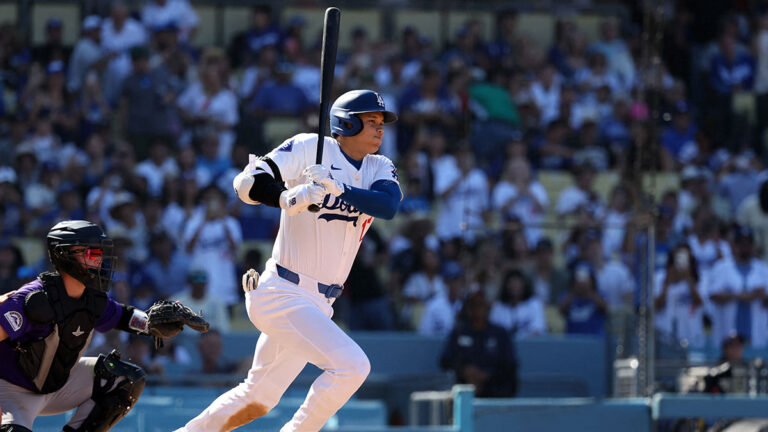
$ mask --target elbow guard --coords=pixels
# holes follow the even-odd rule
[[[254,175],[250,172],[246,171],[242,171],[233,179],[233,187],[239,199],[243,202],[247,204],[257,205],[261,203],[254,200],[249,196],[254,183]]]

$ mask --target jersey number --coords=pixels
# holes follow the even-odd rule
[[[362,225],[362,230],[361,235],[359,241],[362,242],[362,240],[366,232],[367,227],[369,226],[373,219],[373,217],[370,217],[364,221]]]

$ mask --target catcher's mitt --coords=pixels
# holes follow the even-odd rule
[[[155,303],[146,311],[147,315],[147,330],[149,334],[155,338],[155,347],[162,346],[162,338],[167,338],[175,336],[182,331],[185,324],[194,330],[201,332],[207,332],[209,328],[209,324],[202,316],[197,314],[189,308],[176,301],[161,300]]]

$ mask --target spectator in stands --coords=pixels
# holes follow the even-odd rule
[[[446,241],[457,238],[461,238],[469,244],[474,244],[475,238],[484,226],[487,212],[490,208],[490,187],[485,173],[481,169],[476,168],[474,155],[468,147],[461,147],[454,155],[455,164],[450,171],[446,169],[439,172],[435,179],[435,195],[441,204],[436,227],[436,232],[441,241]]]
[[[517,339],[545,334],[547,332],[546,321],[543,302],[535,296],[532,283],[524,273],[518,270],[510,270],[504,277],[498,299],[492,303],[489,318],[490,322],[506,329]]]
[[[441,264],[440,257],[435,250],[424,248],[421,253],[419,266],[417,271],[413,273],[406,279],[402,289],[401,323],[407,328],[414,329],[418,327],[419,319],[425,304],[428,300],[438,295],[447,296],[447,288],[441,272]]]
[[[666,337],[677,343],[696,348],[702,348],[706,342],[704,328],[704,315],[703,282],[699,276],[696,259],[687,245],[681,244],[670,251],[665,269],[657,271],[654,277],[654,302],[656,310],[655,319],[656,328]]]
[[[748,390],[745,382],[734,382],[735,375],[739,375],[746,378],[748,363],[744,357],[745,340],[743,336],[736,334],[730,334],[721,344],[721,359],[722,363],[718,366],[712,369],[704,379],[704,392],[718,394],[731,392],[734,393],[746,392]]]
[[[419,126],[429,126],[442,128],[448,131],[449,136],[454,136],[453,132],[458,124],[458,115],[461,109],[460,101],[452,98],[446,89],[439,69],[430,65],[424,65],[421,71],[421,80],[419,84],[406,89],[403,93],[398,103],[401,114],[400,130],[406,134],[398,137],[399,153],[405,153],[410,148],[413,136]]]
[[[149,149],[149,157],[138,164],[135,171],[136,174],[146,179],[148,194],[153,197],[159,197],[162,193],[163,187],[166,179],[176,177],[179,173],[179,168],[177,163],[170,150],[168,142],[164,139],[158,138],[152,141],[152,145]]]
[[[185,227],[182,240],[187,252],[191,257],[191,267],[203,269],[209,274],[209,281],[207,294],[221,300],[226,306],[231,306],[239,302],[240,297],[238,284],[236,278],[234,261],[236,252],[242,240],[242,233],[240,225],[235,218],[228,215],[226,211],[226,196],[221,190],[214,186],[210,186],[201,192],[199,208],[195,211]]]
[[[150,69],[149,64],[149,49],[144,46],[135,46],[130,51],[133,68],[129,76],[124,80],[121,95],[121,116],[128,138],[135,150],[137,159],[143,160],[149,156],[151,146],[159,139],[167,139],[171,134],[169,128],[168,109],[173,103],[176,97],[170,85],[170,77],[167,71],[162,67]],[[153,195],[157,190],[157,184],[150,184]]]
[[[220,301],[214,294],[209,292],[208,287],[209,280],[208,273],[204,270],[196,268],[191,268],[183,274],[186,274],[186,283],[181,285],[182,290],[169,295],[170,299],[180,302],[195,311],[204,311],[205,316],[212,328],[225,333],[230,332],[230,321],[225,304]]]
[[[64,22],[59,17],[52,17],[47,20],[45,28],[45,40],[43,44],[33,47],[32,52],[32,60],[43,65],[49,64],[54,61],[60,61],[66,64],[69,60],[72,48],[64,45],[63,36],[63,32]]]
[[[141,18],[144,25],[150,29],[173,23],[179,28],[180,32],[179,36],[182,41],[192,41],[199,24],[199,17],[190,4],[188,0],[152,0],[145,5],[142,11]]]
[[[390,265],[389,292],[399,292],[407,279],[413,274],[421,270],[421,258],[425,249],[429,248],[436,252],[440,246],[434,234],[434,224],[431,218],[423,217],[419,218],[415,217],[403,224],[402,232],[394,235],[389,244]]]
[[[698,263],[702,278],[707,279],[712,268],[717,261],[723,259],[728,260],[732,257],[731,247],[726,239],[721,238],[719,223],[721,223],[711,210],[704,206],[700,206],[693,212],[693,225],[691,233],[687,238],[687,242]]]
[[[570,282],[570,290],[559,302],[560,311],[566,320],[566,332],[570,334],[588,334],[603,335],[605,330],[606,313],[608,309],[608,305],[597,290],[597,280],[594,268],[586,262],[578,262],[572,267]]]
[[[349,326],[351,330],[378,331],[387,331],[394,330],[396,326],[393,306],[381,278],[377,272],[379,264],[386,259],[386,241],[373,226],[367,231],[344,287],[350,288],[348,292],[350,307]]]
[[[99,66],[99,62],[105,59],[104,53],[101,46],[101,18],[97,15],[90,15],[85,18],[82,23],[81,28],[82,35],[76,44],[69,63],[69,67],[67,75],[67,89],[73,93],[78,93],[82,87],[86,77],[91,69]]]
[[[63,181],[58,186],[57,190],[53,191],[56,197],[55,205],[52,205],[36,219],[30,228],[35,234],[44,235],[50,227],[64,220],[81,220],[85,218],[85,215],[81,197],[79,192],[75,187],[74,183],[67,181]]]
[[[717,132],[716,137],[721,140],[732,139],[736,137],[738,131],[734,130],[734,115],[732,111],[732,98],[734,94],[745,91],[751,91],[754,85],[755,73],[755,59],[747,52],[739,54],[736,49],[737,40],[731,34],[723,33],[719,39],[719,52],[712,57],[709,67],[709,81],[712,91],[712,101],[708,106],[713,115]],[[733,149],[738,147],[741,143],[731,142],[729,147]]]
[[[532,83],[530,91],[534,102],[540,113],[540,120],[543,128],[551,122],[560,118],[560,110],[561,78],[557,73],[556,68],[547,62],[538,72],[538,79]]]
[[[273,22],[272,11],[272,7],[267,4],[253,6],[251,17],[251,25],[249,29],[235,36],[232,41],[228,49],[228,56],[232,61],[234,67],[240,67],[244,65],[249,64],[259,57],[261,51],[267,47],[280,47],[284,36],[282,31],[277,24]]]
[[[736,213],[736,222],[740,225],[749,227],[754,232],[757,251],[763,260],[768,260],[768,180],[764,180],[761,184],[758,192],[747,197],[743,200]]]
[[[494,65],[493,69],[511,68],[514,57],[515,48],[520,44],[520,36],[517,31],[518,13],[514,10],[503,10],[496,15],[495,36],[494,40],[488,43],[486,47],[486,51]]]
[[[540,226],[548,209],[549,201],[546,190],[540,182],[533,178],[529,162],[522,158],[515,158],[508,161],[500,179],[494,187],[492,195],[493,206],[500,213],[502,221],[508,221],[515,217],[523,224],[528,245],[535,245],[542,236],[542,230]]]
[[[457,383],[474,384],[476,397],[513,397],[517,389],[517,362],[510,334],[504,329],[489,322],[489,312],[490,306],[483,293],[478,291],[470,295],[464,303],[461,318],[449,336],[441,357],[441,365],[444,369],[454,371]]]
[[[544,136],[540,137],[534,144],[536,165],[537,168],[542,169],[560,170],[565,169],[571,166],[573,162],[572,158],[574,150],[567,142],[569,131],[568,125],[566,121],[562,119],[558,119],[549,123],[546,128]]]
[[[109,211],[109,217],[105,222],[106,229],[110,233],[116,230],[125,231],[132,242],[132,246],[126,251],[124,256],[129,259],[136,262],[143,262],[147,259],[149,252],[147,245],[149,239],[149,235],[145,221],[144,216],[140,210],[136,198],[132,193],[125,191],[116,194]]]
[[[602,88],[609,90],[609,94],[616,95],[623,95],[627,93],[629,88],[622,80],[619,74],[608,68],[606,56],[602,53],[598,52],[593,52],[589,58],[589,67],[581,69],[576,75],[574,79],[580,88],[581,92],[585,93],[590,97],[594,97],[595,94],[590,95],[590,93],[595,93]]]
[[[110,103],[116,103],[120,95],[123,80],[130,74],[131,66],[129,55],[130,49],[136,46],[145,45],[148,41],[148,36],[144,27],[140,22],[130,17],[130,10],[124,0],[116,0],[111,3],[110,16],[103,21],[101,32],[101,42],[102,46],[111,59],[107,67],[104,79],[104,90],[105,96]]]
[[[213,326],[209,331],[200,335],[197,342],[197,346],[198,352],[202,361],[201,370],[193,372],[196,374],[241,374],[247,372],[251,364],[251,358],[244,358],[238,361],[229,360],[223,357],[222,358],[223,348],[221,333]]]
[[[707,292],[714,305],[712,312],[712,335],[714,343],[719,344],[730,334],[737,332],[754,347],[760,348],[765,347],[768,342],[768,330],[764,324],[768,316],[765,301],[768,297],[766,286],[768,279],[768,264],[755,257],[753,232],[747,227],[740,226],[735,228],[733,239],[733,259],[720,259],[712,268]]]
[[[130,335],[127,347],[125,351],[125,359],[135,364],[143,369],[148,374],[161,375],[165,374],[165,370],[161,364],[152,361],[150,341],[146,338],[135,335]]]
[[[760,185],[760,179],[758,176],[758,172],[750,158],[755,159],[755,155],[750,152],[732,158],[721,167],[721,175],[719,179],[717,187],[719,195],[725,200],[729,208],[728,215],[734,215],[745,198],[758,192]]]
[[[628,89],[635,84],[635,80],[636,70],[633,58],[626,41],[621,38],[619,32],[619,25],[615,18],[606,19],[601,25],[600,30],[600,40],[594,43],[590,46],[590,50],[601,53],[609,62],[608,69],[617,74],[624,88]]]
[[[24,261],[20,249],[16,246],[10,243],[5,238],[0,244],[0,295],[13,291],[19,287],[22,283],[21,273],[23,273]]]
[[[188,281],[187,276],[189,265],[189,259],[182,251],[175,247],[173,239],[163,231],[152,233],[149,239],[149,243],[150,255],[143,265],[143,270],[153,281],[158,291],[158,295],[163,298],[167,298],[183,290],[186,283]],[[206,312],[207,319],[210,318]]]
[[[594,189],[594,185],[595,169],[591,163],[587,161],[575,167],[572,171],[574,178],[574,184],[561,190],[556,207],[556,212],[561,217],[581,212],[585,212],[594,218],[599,219],[604,215],[604,206]]]
[[[258,117],[275,116],[300,117],[307,113],[310,107],[314,107],[307,98],[303,90],[292,82],[295,67],[292,63],[281,62],[275,65],[272,75],[273,79],[268,79],[259,86],[253,100],[250,104],[250,108],[254,110],[254,116]]]
[[[668,170],[673,170],[691,161],[698,152],[698,147],[696,142],[697,126],[692,120],[689,105],[685,102],[679,102],[674,108],[672,115],[672,124],[663,130],[661,140],[663,147],[662,155],[663,161],[663,165]]]
[[[603,227],[602,239],[604,256],[608,258],[617,257],[620,253],[625,242],[626,226],[630,221],[632,200],[631,195],[631,191],[625,184],[618,184],[612,190],[610,194],[609,203],[606,209],[604,217],[602,221]]]
[[[443,291],[438,291],[426,301],[418,323],[417,330],[419,334],[430,336],[447,336],[454,328],[456,317],[460,311],[467,292],[467,281],[462,266],[456,262],[451,261],[446,263],[442,271],[442,278],[447,288]]]
[[[554,250],[552,242],[549,238],[544,237],[538,241],[532,251],[533,259],[533,266],[531,266],[531,277],[535,296],[545,305],[553,304],[566,292],[568,281],[568,276],[565,270],[556,266],[554,262],[553,255]]]
[[[198,139],[212,132],[218,133],[218,158],[225,159],[230,157],[235,139],[234,126],[239,120],[237,101],[235,94],[227,88],[224,76],[225,59],[221,50],[212,48],[205,51],[202,56],[198,68],[199,81],[193,83],[177,98],[177,103],[188,130],[183,139],[187,140]]]
[[[613,255],[605,255],[603,246],[604,242],[598,230],[590,230],[584,237],[584,248],[583,259],[591,265],[595,272],[598,293],[605,301],[610,310],[626,310],[632,305],[635,283],[629,268],[617,257]]]

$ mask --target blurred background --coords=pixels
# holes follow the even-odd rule
[[[249,153],[264,154],[295,133],[316,131],[322,15],[328,5],[342,8],[341,36],[333,95],[360,88],[376,89],[401,120],[387,127],[381,153],[395,161],[405,198],[394,221],[377,221],[365,238],[333,317],[370,355],[373,373],[356,397],[327,426],[327,430],[386,430],[387,426],[439,425],[452,431],[452,384],[474,384],[476,431],[515,425],[522,430],[627,430],[629,422],[641,430],[726,430],[756,411],[721,416],[706,398],[687,411],[664,411],[664,395],[714,393],[748,397],[764,413],[768,405],[761,397],[768,387],[768,263],[768,2],[763,0],[367,1],[121,0],[0,0],[0,294],[15,289],[49,267],[43,237],[56,221],[82,218],[101,224],[116,242],[120,261],[110,296],[142,308],[161,298],[177,299],[204,313],[215,330],[199,337],[185,333],[156,352],[146,339],[111,332],[94,339],[90,355],[116,347],[152,374],[138,407],[114,430],[167,431],[179,427],[223,391],[245,377],[258,333],[246,318],[238,281],[243,270],[263,268],[279,224],[279,209],[239,203],[230,181],[247,163]],[[275,411],[242,430],[276,430],[298,405],[318,371],[308,366]],[[35,430],[57,430],[64,424],[61,416],[39,419]]]

